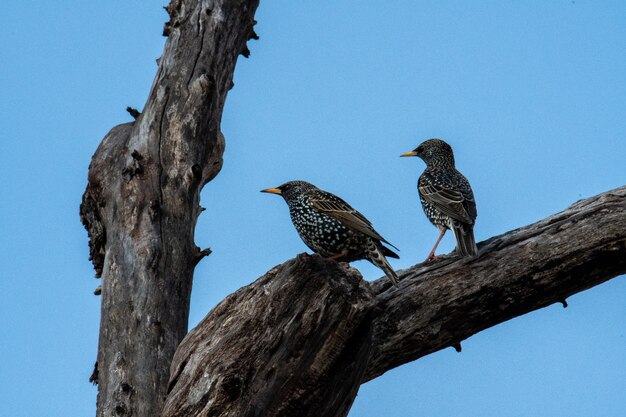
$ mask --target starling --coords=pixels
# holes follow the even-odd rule
[[[457,245],[457,252],[463,256],[475,256],[478,252],[474,237],[473,229],[477,213],[473,192],[468,181],[455,167],[455,162],[452,147],[441,139],[430,139],[425,141],[412,151],[406,153],[400,156],[419,156],[426,164],[426,168],[418,180],[418,191],[423,209],[430,222],[440,230],[440,234],[426,261],[432,260],[435,256],[435,251],[447,229],[452,229],[455,234]]]
[[[399,280],[397,275],[391,267],[385,256],[400,258],[397,254],[383,245],[382,242],[394,247],[377,232],[373,228],[369,220],[342,199],[311,184],[303,181],[290,181],[276,188],[270,188],[261,191],[281,195],[288,205],[292,221],[298,233],[304,242],[310,249],[324,257],[344,262],[350,262],[361,259],[366,259],[383,271],[395,286]]]

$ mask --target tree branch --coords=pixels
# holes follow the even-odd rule
[[[206,416],[319,416],[347,412],[354,398],[366,367],[371,337],[371,315],[375,302],[369,287],[355,271],[345,271],[336,263],[317,256],[302,255],[273,269],[253,284],[241,289],[224,300],[182,342],[173,360],[170,379],[170,390],[163,414],[169,417]]]
[[[372,283],[379,308],[374,319],[373,349],[365,379],[370,380],[397,366],[458,343],[480,331],[513,318],[566,299],[573,294],[583,291],[626,272],[626,187],[621,187],[574,204],[566,210],[538,222],[489,239],[479,245],[480,254],[477,259],[450,258],[430,266],[416,266],[400,272],[401,284],[395,291],[384,278]]]
[[[370,284],[360,280],[353,269],[344,269],[334,262],[315,256],[301,256],[273,269],[260,279],[234,293],[212,310],[181,344],[172,363],[169,394],[163,416],[286,416],[290,415],[339,417],[347,415],[359,385],[395,367],[446,347],[460,347],[460,342],[475,333],[512,318],[554,303],[626,272],[626,186],[574,204],[564,211],[533,224],[490,239],[479,245],[480,255],[475,259],[452,257],[428,266],[416,266],[400,272],[401,284],[396,290],[383,278]]]

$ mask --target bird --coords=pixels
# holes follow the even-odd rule
[[[437,247],[447,230],[451,229],[455,235],[457,246],[457,253],[463,256],[476,256],[478,251],[474,236],[474,226],[477,215],[476,202],[468,179],[456,169],[454,156],[451,146],[441,139],[433,138],[425,141],[412,151],[404,153],[401,157],[417,156],[426,163],[426,167],[418,180],[417,187],[422,207],[429,221],[440,230],[440,235],[425,262],[435,259],[435,252]]]
[[[356,260],[365,259],[369,261],[384,272],[394,286],[398,285],[398,277],[385,257],[400,258],[397,254],[382,244],[387,244],[398,250],[376,231],[369,220],[342,199],[305,181],[289,181],[277,187],[261,190],[261,192],[277,194],[283,197],[289,208],[291,219],[300,237],[309,248],[323,257],[343,262],[351,262]]]

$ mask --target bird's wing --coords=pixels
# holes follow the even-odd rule
[[[473,192],[470,187],[467,192],[463,193],[465,200],[465,208],[468,214],[472,220],[472,224],[474,223],[477,217],[477,213],[476,204],[474,197]]]
[[[476,207],[472,191],[466,192],[450,188],[427,181],[420,181],[418,188],[420,195],[427,201],[432,204],[440,211],[446,215],[458,221],[468,224],[473,224],[476,217]]]
[[[328,194],[329,195],[317,195],[309,200],[311,205],[317,210],[325,214],[338,220],[348,227],[356,231],[360,232],[377,240],[384,242],[397,249],[396,247],[381,236],[373,227],[369,220],[343,200],[336,196]]]

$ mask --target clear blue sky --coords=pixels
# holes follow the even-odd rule
[[[391,260],[395,268],[409,267],[424,258],[438,235],[419,208],[415,184],[423,163],[397,157],[430,136],[445,138],[456,150],[458,166],[472,182],[478,203],[478,241],[558,212],[576,200],[626,184],[626,1],[467,1],[329,2],[263,1],[257,13],[259,42],[251,42],[251,59],[240,58],[222,122],[227,142],[223,172],[203,191],[202,204],[207,207],[197,226],[197,244],[215,250],[196,270],[190,320],[193,326],[222,298],[305,249],[291,225],[285,203],[258,190],[293,179],[307,180],[339,195],[368,216],[383,235],[401,249],[402,260]],[[124,107],[143,107],[162,49],[163,2],[21,1],[3,3],[3,38],[0,50],[0,170],[3,179],[0,183],[0,415],[10,417],[80,417],[94,415],[96,388],[87,383],[96,356],[100,300],[91,293],[98,284],[88,259],[87,236],[79,221],[78,210],[92,153],[112,125],[131,120]],[[464,341],[462,354],[447,349],[389,372],[362,387],[350,416],[623,417],[626,413],[626,279],[622,277],[569,299],[570,308],[552,306],[498,326]],[[363,261],[355,264],[369,280],[383,275]],[[440,248],[448,252],[455,245],[449,235]]]

